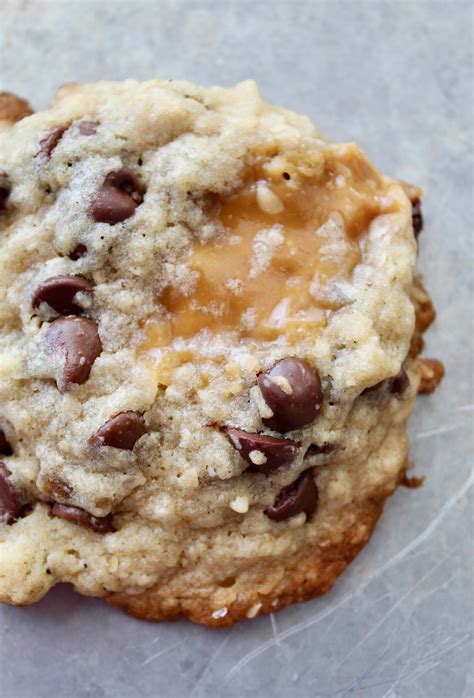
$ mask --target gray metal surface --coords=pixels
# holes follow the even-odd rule
[[[473,615],[471,473],[473,437],[472,358],[473,308],[472,249],[472,44],[472,2],[350,2],[306,0],[231,0],[191,2],[187,0],[2,0],[0,6],[0,87],[30,98],[36,108],[44,107],[62,82],[161,76],[228,85],[253,76],[268,99],[308,114],[332,139],[356,139],[383,170],[423,186],[426,228],[421,237],[420,264],[438,309],[438,322],[429,333],[427,353],[444,359],[448,377],[435,395],[420,399],[411,426],[413,461],[428,478],[421,490],[401,490],[390,500],[370,544],[326,597],[226,630],[214,631],[185,622],[157,624],[136,621],[96,600],[81,598],[66,587],[56,589],[40,603],[27,609],[1,607],[0,690],[1,698],[120,698],[241,697],[470,698],[474,695],[471,667]]]

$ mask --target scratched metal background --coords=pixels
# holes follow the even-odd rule
[[[247,77],[256,77],[266,98],[311,115],[323,131],[335,139],[356,139],[385,171],[424,186],[426,229],[421,238],[420,264],[438,308],[438,322],[429,334],[428,352],[444,359],[448,376],[436,395],[419,400],[411,427],[413,457],[419,474],[429,475],[425,487],[416,491],[400,490],[389,503],[370,544],[326,597],[226,630],[214,631],[185,622],[157,625],[136,621],[96,600],[82,598],[62,586],[33,608],[1,608],[0,691],[1,698],[139,698],[170,698],[215,696],[396,698],[472,698],[474,691],[471,671],[473,619],[471,473],[473,440],[471,343],[473,334],[472,220],[472,88],[473,2],[417,2],[281,0],[0,0],[0,87],[30,98],[36,108],[44,107],[59,84],[72,80],[162,76],[229,85]]]

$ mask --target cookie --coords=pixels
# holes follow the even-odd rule
[[[231,88],[201,88],[187,82],[154,81],[63,86],[50,109],[9,122],[0,135],[0,325],[0,599],[16,605],[37,601],[57,582],[71,582],[80,593],[102,597],[140,617],[156,621],[184,616],[209,625],[227,625],[325,592],[366,543],[387,499],[404,477],[408,454],[407,423],[420,384],[430,390],[441,376],[440,365],[417,358],[434,311],[419,278],[414,278],[418,234],[422,228],[421,190],[382,175],[354,143],[331,144],[306,118],[263,102],[253,81]]]
[[[8,92],[0,92],[0,131],[9,129],[11,125],[32,114],[33,110],[27,101],[19,97]]]

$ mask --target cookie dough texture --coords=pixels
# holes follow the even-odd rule
[[[63,86],[50,109],[22,119],[0,132],[0,168],[8,174],[11,190],[0,223],[0,425],[14,453],[1,457],[27,506],[14,524],[0,526],[0,599],[11,604],[27,604],[38,600],[57,582],[71,582],[80,593],[103,597],[141,617],[158,620],[182,616],[211,625],[226,625],[326,591],[368,539],[388,495],[392,494],[406,469],[408,445],[406,425],[420,380],[408,355],[415,327],[415,307],[411,299],[416,253],[410,202],[402,187],[393,182],[398,211],[376,217],[366,231],[362,255],[346,289],[347,300],[317,337],[306,336],[297,344],[248,340],[225,333],[177,342],[175,349],[190,354],[162,379],[152,352],[143,351],[150,321],[166,311],[156,302],[167,285],[186,290],[193,282],[185,260],[191,246],[223,234],[206,204],[210,193],[223,197],[241,186],[243,170],[254,152],[274,154],[295,168],[320,172],[328,144],[307,118],[264,103],[252,81],[231,89],[201,88],[185,82],[156,81]],[[251,471],[216,424],[264,433],[256,375],[287,355],[303,358],[319,371],[325,399],[316,421],[290,434],[301,446],[293,463],[268,475]],[[61,393],[58,387],[64,359],[48,352],[45,336],[57,314],[47,305],[32,309],[32,296],[44,280],[61,275],[81,275],[93,283],[94,293],[78,296],[86,316],[97,323],[102,347],[86,382]],[[128,219],[113,225],[94,221],[90,210],[108,173],[127,166],[139,180],[144,199]],[[281,490],[312,466],[319,495],[317,510],[307,522],[304,513],[276,523],[263,514]],[[147,430],[131,450],[92,447],[89,440],[111,416],[126,410],[143,414]],[[80,507],[98,518],[113,514],[114,530],[105,534],[51,514],[53,501]],[[385,387],[362,394],[365,389],[399,374],[403,363],[411,383],[401,396]],[[54,127],[66,128],[49,154],[44,151],[44,136]],[[311,455],[310,444],[335,446],[330,452]],[[80,245],[88,251],[80,257],[73,253]]]

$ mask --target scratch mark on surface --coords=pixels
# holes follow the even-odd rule
[[[455,408],[457,412],[458,411],[473,411],[474,409],[474,403],[469,404],[463,405],[462,405]]]
[[[321,620],[330,615],[338,608],[344,604],[348,599],[353,597],[355,594],[349,594],[335,605],[323,611],[312,619],[299,623],[284,631],[279,633],[280,642],[288,637],[317,623]],[[267,641],[242,657],[228,673],[225,677],[227,681],[250,661],[271,647],[275,645],[275,640],[272,636],[272,639]]]
[[[195,695],[198,688],[202,683],[206,675],[212,666],[227,644],[231,636],[230,632],[219,646],[216,651],[212,654],[208,663],[204,668],[197,681],[190,695],[190,698]]]
[[[226,683],[241,669],[249,662],[271,647],[275,644],[275,640],[272,637],[273,640],[267,641],[252,651],[243,656],[232,668],[227,674],[225,678]]]
[[[410,682],[422,676],[432,669],[439,665],[441,661],[435,661],[421,667],[418,667],[416,671],[401,678],[408,680]]]
[[[365,643],[368,638],[373,635],[373,634],[407,598],[437,569],[453,555],[451,553],[433,566],[408,589],[398,600],[382,617],[356,645],[343,658],[339,666],[340,666],[361,646]]]
[[[419,547],[425,540],[429,538],[432,534],[439,526],[451,510],[466,493],[474,483],[474,474],[472,471],[470,476],[463,484],[443,505],[440,509],[438,515],[431,522],[422,533],[418,535],[415,539],[398,553],[390,560],[386,563],[376,572],[370,576],[367,583],[378,577],[396,564],[413,550]]]
[[[464,644],[466,641],[471,639],[471,633],[468,633],[457,639],[449,636],[440,642],[439,645],[422,657],[417,663],[414,671],[407,673],[406,677],[411,681],[424,675],[428,671],[437,666],[441,663],[441,658],[450,651]],[[424,664],[428,659],[430,659],[428,663]]]
[[[457,639],[449,636],[445,638],[436,646],[424,655],[423,660],[433,657],[439,658],[448,652],[463,644],[471,638],[471,633],[466,633],[466,634]]]
[[[142,666],[144,666],[151,662],[162,655],[173,650],[174,649],[178,647],[184,643],[184,639],[183,641],[176,643],[175,644],[165,648],[153,655],[148,658],[143,662],[142,661]]]
[[[272,612],[269,616],[271,622],[273,635],[275,643],[278,647],[281,647],[281,644],[277,628],[276,621],[276,620],[273,613]]]
[[[409,666],[411,663],[412,659],[410,657],[408,660],[401,670],[398,676],[392,684],[387,691],[382,697],[383,698],[389,698],[389,697],[396,687],[400,682],[406,670]]]
[[[414,439],[417,440],[452,432],[469,426],[467,423],[459,423],[461,424],[449,425],[444,427],[440,427],[435,429],[419,432],[414,435]]]
[[[280,633],[279,637],[281,641],[310,627],[327,617],[348,601],[353,599],[360,595],[371,582],[383,575],[386,571],[394,566],[422,544],[441,524],[451,510],[466,493],[474,482],[474,472],[469,477],[457,491],[444,503],[435,519],[427,526],[425,530],[414,539],[404,548],[378,570],[369,576],[364,584],[354,593],[347,594],[335,605],[323,611],[310,620],[301,622]],[[242,657],[226,675],[225,682],[227,682],[248,663],[275,644],[276,639],[272,638]]]
[[[359,677],[347,686],[329,695],[333,698],[343,698],[355,692],[366,691],[373,688],[387,685],[391,681],[391,685],[381,698],[397,698],[393,691],[401,681],[407,681],[411,687],[414,681],[441,664],[442,656],[464,643],[471,638],[471,633],[467,633],[459,637],[443,637],[441,629],[437,629],[417,639],[408,649],[409,659],[397,674],[382,681],[371,681],[363,683],[365,678],[369,678],[380,665],[378,660]],[[398,630],[394,630],[381,657],[389,654],[392,664],[395,658],[390,654],[391,640]],[[428,648],[428,652],[423,653],[424,648]],[[401,651],[408,651],[405,646]],[[327,696],[328,694],[320,694]]]
[[[408,661],[395,679],[391,686],[381,698],[396,698],[396,694],[393,694],[394,688],[402,681],[407,681],[412,685],[414,680],[420,678],[429,671],[441,664],[440,658],[426,663],[426,656],[420,659],[415,656],[410,656]],[[382,681],[372,682],[363,684],[361,681],[362,677],[349,686],[331,694],[331,696],[341,698],[349,694],[354,692],[354,690],[365,691],[369,689],[386,685],[390,679]],[[472,636],[467,634],[441,652],[442,655],[463,643]]]
[[[435,628],[435,629],[428,633],[417,638],[414,643],[415,647],[423,646],[429,644],[430,646],[432,645],[432,641],[434,641],[433,636],[437,636],[440,632],[438,628]]]
[[[366,678],[370,677],[383,662],[383,661],[390,653],[392,640],[397,632],[397,628],[394,628],[383,650],[361,675],[354,680],[347,686],[340,691],[337,695],[343,698],[353,692],[361,689],[365,687],[363,683]],[[338,673],[341,665],[340,664],[336,671],[336,675]]]
[[[445,654],[463,643],[470,638],[470,632],[458,639],[449,636],[443,637],[437,643],[435,639],[431,641],[427,640],[428,636],[422,639],[421,645],[427,647],[429,651],[417,657],[414,651],[410,652],[410,657],[404,668],[400,672],[395,682],[396,686],[402,679],[411,681],[423,675],[441,663],[441,657]],[[378,684],[363,684],[364,679],[372,674],[375,667],[379,665],[379,659],[383,658],[389,652],[394,632],[391,637],[385,650],[375,664],[374,664],[359,677],[337,695],[343,698],[356,690],[361,690],[378,685],[382,685],[388,681]],[[393,611],[404,599],[408,595],[438,567],[453,556],[452,552],[433,568],[422,578],[395,604],[378,624],[379,626],[390,616]],[[423,596],[423,600],[445,587],[457,576],[453,575],[447,580]],[[346,655],[339,665],[338,670],[357,647],[363,644],[376,628],[375,626],[352,651]],[[394,688],[393,684],[383,698],[387,697]]]

